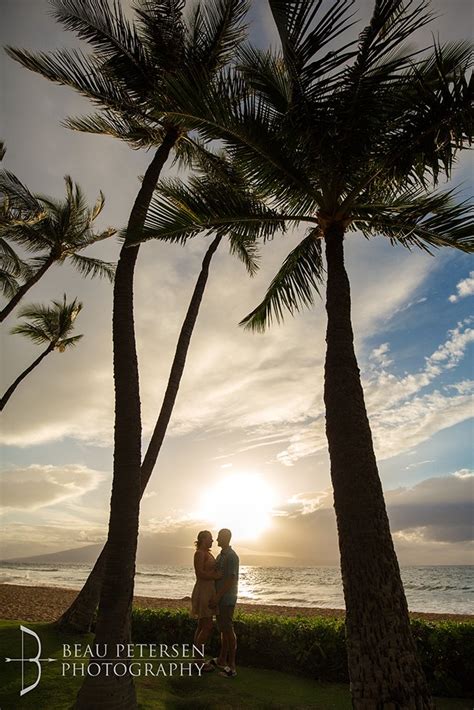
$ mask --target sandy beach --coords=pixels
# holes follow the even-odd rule
[[[0,584],[0,619],[20,619],[26,621],[52,621],[58,618],[62,612],[66,610],[77,594],[78,590],[53,587],[47,587],[6,584]],[[344,617],[344,610],[336,609],[237,603],[237,609],[246,613],[261,613],[285,616],[303,616]],[[150,608],[185,609],[190,610],[190,599],[166,599],[151,597],[135,596],[134,601],[135,607]],[[474,621],[474,615],[426,613],[420,612],[411,612],[412,617],[435,621],[449,620],[456,621]]]

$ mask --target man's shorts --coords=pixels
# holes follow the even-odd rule
[[[233,618],[235,607],[235,605],[219,605],[217,610],[216,621],[218,629],[221,632],[229,631],[233,629]]]

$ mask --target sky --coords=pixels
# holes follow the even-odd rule
[[[215,256],[170,429],[141,506],[139,561],[191,564],[193,542],[199,529],[231,527],[243,563],[283,565],[339,564],[322,401],[325,336],[324,300],[317,297],[314,307],[257,336],[238,327],[238,322],[258,303],[277,268],[302,235],[296,230],[265,245],[259,273],[252,279],[223,243]],[[472,366],[474,267],[470,256],[445,250],[432,255],[391,246],[381,236],[368,241],[356,232],[346,238],[346,263],[351,283],[355,341],[393,537],[401,564],[472,564]],[[75,350],[51,354],[20,386],[3,413],[1,466],[2,536],[0,559],[68,550],[106,541],[112,471],[113,403],[111,328],[112,288],[106,281],[83,279],[68,266],[54,267],[29,293],[24,303],[77,297],[85,304],[76,322],[76,332],[85,334]],[[4,164],[34,192],[60,197],[64,194],[64,175],[68,174],[83,187],[92,204],[101,189],[107,200],[97,228],[124,226],[150,155],[145,151],[134,151],[115,139],[76,133],[60,126],[62,118],[88,113],[89,102],[16,64],[3,53],[0,57],[1,86],[0,135],[8,146]],[[199,236],[183,247],[149,242],[141,247],[136,273],[135,308],[145,449],[159,410],[177,338],[209,238]],[[1,43],[38,50],[79,46],[74,35],[63,30],[48,13],[47,0],[2,0]],[[463,0],[432,2],[438,17],[419,38],[429,43],[432,33],[443,41],[466,38],[473,26],[472,6]],[[5,323],[2,334],[2,391],[39,355],[39,348],[9,331],[16,321],[17,310]],[[252,39],[262,47],[277,41],[266,3],[254,0],[251,13]],[[472,194],[472,156],[463,154],[452,179],[465,194]],[[115,238],[91,249],[90,255],[116,261],[120,246]],[[369,1],[356,3],[360,28],[371,9]]]

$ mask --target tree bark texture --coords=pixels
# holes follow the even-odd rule
[[[343,241],[344,227],[337,223],[326,227],[325,234],[327,269],[327,324],[324,397],[326,409],[326,430],[329,448],[346,612],[346,640],[353,707],[357,710],[422,710],[434,708],[410,629],[408,609],[386,511],[353,343],[349,281],[344,265]]]
[[[16,293],[7,304],[0,312],[0,322],[3,322],[6,318],[18,304],[23,297],[31,288],[36,283],[37,283],[56,260],[54,256],[50,255],[42,266],[20,287]]]
[[[201,268],[179,336],[167,386],[159,415],[141,467],[141,496],[143,495],[156,463],[172,413],[178,392],[184,368],[191,338],[198,315],[200,306],[207,282],[211,260],[221,241],[221,236],[217,236],[211,243],[204,257]],[[90,630],[99,600],[103,576],[105,568],[106,543],[84,585],[74,601],[57,622],[58,627],[64,631],[80,633],[86,633]]]
[[[144,225],[148,208],[161,171],[177,138],[176,132],[170,131],[163,140],[147,170],[130,215],[125,242],[121,251],[115,276],[112,321],[115,400],[114,464],[106,561],[97,618],[95,644],[107,644],[109,658],[113,658],[117,644],[129,643],[139,517],[141,446],[141,421],[138,367],[134,327],[133,300],[133,277],[139,246],[128,246],[129,242],[140,235]],[[105,675],[105,667],[99,676],[87,676],[78,694],[75,706],[76,710],[131,710],[137,706],[133,677],[128,673],[121,677]]]
[[[18,386],[27,376],[31,372],[37,367],[46,356],[54,350],[55,343],[50,343],[46,349],[29,367],[25,369],[6,391],[0,401],[0,411],[2,411]]]

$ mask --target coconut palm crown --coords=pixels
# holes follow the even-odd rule
[[[244,38],[246,29],[243,22],[249,5],[249,0],[217,0],[196,3],[187,13],[185,0],[137,0],[132,4],[136,19],[132,23],[125,17],[121,3],[104,0],[50,0],[53,16],[81,39],[93,46],[93,54],[66,49],[37,53],[6,46],[6,52],[26,67],[59,84],[72,87],[98,106],[101,112],[82,117],[65,119],[64,125],[79,131],[115,136],[135,148],[159,147],[168,133],[173,132],[175,157],[186,164],[201,146],[187,131],[181,120],[178,126],[163,115],[162,106],[169,106],[168,84],[176,74],[186,75],[189,82],[198,79],[201,87],[212,81],[232,57],[239,42]]]
[[[65,177],[66,194],[64,201],[42,195],[33,195],[13,173],[4,170],[0,172],[0,188],[1,202],[0,233],[6,265],[3,281],[5,285],[4,290],[11,298],[0,313],[0,320],[4,320],[27,292],[46,272],[54,264],[61,264],[68,261],[84,276],[114,278],[115,268],[113,264],[79,253],[88,247],[115,234],[116,229],[108,228],[100,232],[94,232],[94,222],[103,209],[105,198],[101,192],[94,206],[90,207],[79,185],[72,180],[70,176]],[[19,260],[11,244],[17,245],[35,256],[28,261]],[[24,279],[22,284],[9,284],[7,277],[9,273]]]
[[[438,44],[421,52],[405,43],[431,20],[427,1],[375,0],[371,21],[353,42],[348,34],[354,19],[351,0],[268,0],[281,42],[280,52],[262,51],[249,46],[240,50],[240,67],[227,75],[227,88],[199,94],[186,76],[175,77],[170,87],[174,104],[169,116],[193,126],[205,139],[221,139],[256,198],[244,213],[236,197],[207,175],[204,187],[195,179],[189,186],[165,183],[149,215],[142,238],[165,237],[184,241],[204,230],[240,230],[249,236],[266,238],[275,221],[308,225],[307,234],[288,256],[260,304],[241,322],[253,330],[263,330],[268,324],[313,303],[314,296],[326,275],[327,345],[324,394],[328,440],[346,608],[346,634],[353,707],[358,708],[433,708],[410,628],[408,611],[386,512],[353,342],[349,280],[344,265],[344,242],[356,230],[368,238],[379,235],[398,245],[430,251],[449,246],[468,253],[474,250],[474,221],[471,203],[459,199],[454,191],[436,189],[441,176],[450,177],[458,152],[471,144],[473,133],[473,81],[466,76],[474,58],[468,42]],[[272,206],[272,215],[262,215],[263,205]]]
[[[52,306],[44,306],[40,304],[30,304],[22,308],[18,316],[26,321],[17,325],[11,329],[11,333],[21,335],[27,338],[32,342],[40,345],[46,343],[62,353],[68,348],[76,345],[83,335],[70,336],[70,334],[74,327],[75,321],[82,308],[82,303],[75,299],[68,303],[66,293],[61,301],[52,301]]]
[[[12,334],[22,335],[32,342],[39,345],[47,344],[46,348],[42,353],[29,367],[25,369],[6,391],[0,401],[0,410],[2,410],[18,386],[32,370],[36,368],[45,357],[55,350],[61,353],[67,349],[76,345],[83,335],[71,335],[75,321],[82,308],[82,304],[75,299],[68,304],[65,293],[62,301],[53,301],[51,306],[45,306],[41,304],[28,304],[20,310],[19,317],[25,321],[18,324],[11,330]]]

